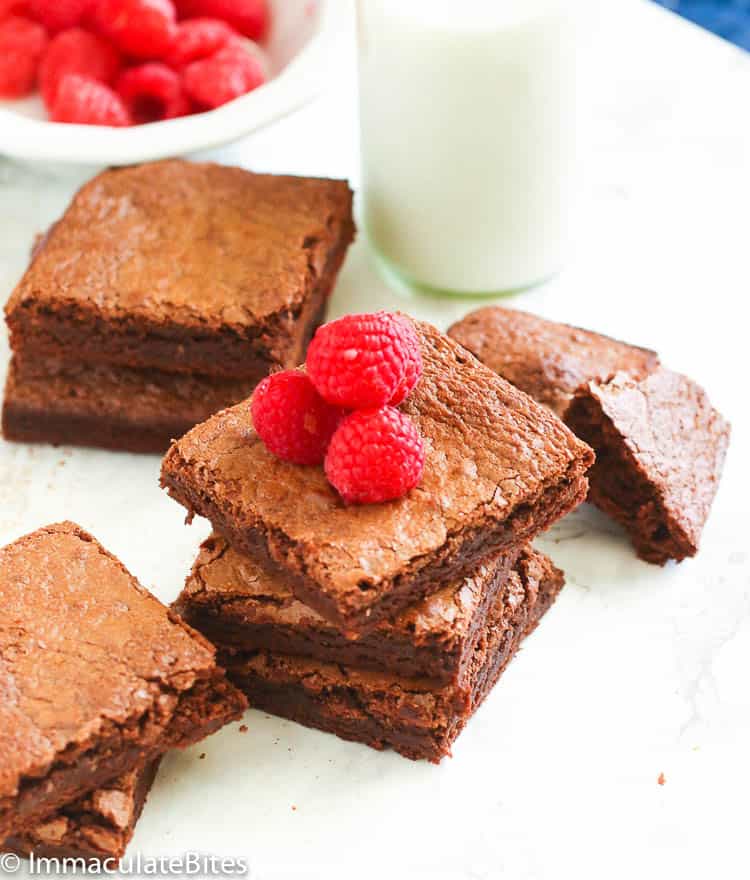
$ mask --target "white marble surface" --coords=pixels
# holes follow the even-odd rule
[[[747,877],[746,842],[750,723],[750,589],[747,355],[747,237],[750,188],[749,60],[746,55],[638,0],[601,3],[588,87],[577,248],[565,273],[550,285],[516,298],[513,304],[657,348],[666,362],[700,380],[735,427],[724,480],[697,559],[661,569],[638,562],[619,529],[590,508],[577,511],[538,543],[567,571],[569,586],[454,748],[454,758],[436,767],[377,752],[250,711],[245,735],[234,725],[193,750],[167,757],[130,851],[174,855],[190,850],[249,857],[253,878],[519,878]],[[182,511],[157,488],[158,458],[0,444],[0,541],[4,543],[46,522],[72,517],[93,532],[166,602],[177,594],[207,524],[184,527]],[[220,154],[251,168],[357,177],[352,69],[342,68],[341,88],[302,113]],[[60,212],[80,178],[54,169],[0,164],[0,292],[4,297],[23,270],[30,238]],[[361,240],[351,252],[333,301],[334,313],[405,304],[377,278]],[[404,307],[444,326],[471,306],[464,301],[418,299]]]

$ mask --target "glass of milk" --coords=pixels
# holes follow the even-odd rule
[[[364,224],[370,241],[382,261],[404,281],[436,290],[470,294],[510,292],[543,281],[560,271],[565,251],[574,130],[573,105],[575,72],[574,31],[571,10],[576,4],[556,0],[358,0],[358,15]]]

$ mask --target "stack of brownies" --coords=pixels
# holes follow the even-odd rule
[[[354,233],[350,190],[345,181],[253,174],[238,168],[173,160],[103,172],[79,190],[65,214],[36,245],[30,265],[5,308],[13,352],[3,408],[3,432],[7,439],[29,442],[69,443],[143,452],[164,452],[171,441],[216,411],[245,398],[270,368],[292,366],[301,361],[312,333],[325,314],[327,300]]]
[[[563,585],[562,573],[530,545],[531,539],[584,500],[593,453],[555,416],[477,361],[458,344],[429,325],[415,323],[425,369],[417,386],[401,406],[423,436],[427,455],[421,484],[399,500],[363,506],[346,506],[327,481],[322,467],[303,467],[279,460],[267,451],[252,428],[249,400],[215,415],[173,445],[162,463],[162,484],[189,511],[209,518],[216,532],[204,544],[174,609],[218,646],[220,662],[253,706],[379,749],[389,747],[412,759],[440,760]]]
[[[190,746],[243,714],[247,702],[216,664],[214,647],[172,614],[90,535],[70,521],[44,527],[0,550],[0,826],[0,849],[23,854],[103,862],[111,871],[128,844],[162,755],[169,749]]]

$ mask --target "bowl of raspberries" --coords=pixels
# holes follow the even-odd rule
[[[287,114],[313,98],[326,82],[338,23],[333,0],[0,0],[0,153],[18,158],[103,164],[128,164],[226,144]]]

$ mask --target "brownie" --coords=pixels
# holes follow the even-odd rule
[[[587,330],[548,320],[522,311],[489,305],[472,312],[451,327],[447,332],[491,369],[561,416],[576,389],[586,381],[605,381],[618,371],[625,371],[637,378],[643,378],[658,367],[659,359],[655,352],[633,346]]]
[[[43,527],[0,550],[0,606],[4,610],[0,631],[0,840],[23,834],[71,802],[164,753],[169,748],[191,745],[241,715],[247,703],[216,664],[214,647],[170,612],[92,537],[72,522]]]
[[[472,714],[483,701],[525,638],[535,627],[564,584],[563,574],[543,555],[534,553],[528,564],[513,571],[495,600],[469,663],[457,682],[446,685],[426,679],[364,670],[345,665],[265,651],[249,654],[225,651],[219,655],[233,681],[244,690],[255,707],[378,749],[391,748],[411,759],[426,759],[436,763],[450,754],[450,747]]]
[[[20,836],[12,837],[5,841],[1,848],[25,857],[33,855],[37,858],[82,859],[87,863],[101,863],[107,867],[114,867],[124,854],[133,834],[158,768],[159,758],[123,775],[71,804],[67,805]]]
[[[67,359],[73,351],[78,360],[259,380],[274,366],[294,366],[303,359],[306,344],[320,318],[354,232],[351,210],[352,195],[346,181],[254,174],[238,168],[170,160],[104,171],[82,187],[65,213],[38,245],[29,267],[5,307],[13,349]]]
[[[172,440],[179,437],[217,411],[244,399],[253,390],[253,382],[241,379],[229,379],[96,364],[75,363],[14,357],[9,368],[2,414],[2,431],[6,440],[86,446],[144,453],[164,453]]]
[[[252,429],[249,406],[244,404],[222,411],[172,445],[162,465],[162,485],[192,513],[203,515],[239,550],[282,567],[297,598],[346,631],[362,633],[448,583],[469,574],[480,561],[504,550],[521,546],[584,499],[587,489],[586,474],[594,454],[553,415],[477,361],[465,349],[429,325],[414,322],[425,367],[420,382],[400,408],[412,418],[425,441],[426,457],[422,483],[403,498],[378,505],[346,506],[328,482],[321,467],[303,467],[281,461],[268,452]]]
[[[670,559],[680,561],[697,553],[702,532],[718,487],[730,434],[730,426],[712,406],[704,390],[685,376],[662,368],[640,381],[620,373],[605,383],[589,382],[578,390],[565,416],[566,422],[596,449],[596,463],[590,473],[590,500],[626,528],[640,557],[649,562],[663,564]]]
[[[410,677],[426,677],[445,683],[453,682],[464,672],[498,591],[502,588],[520,552],[515,550],[500,554],[480,564],[470,576],[449,584],[402,613],[392,622],[383,621],[358,639],[347,639],[345,634],[295,597],[282,570],[261,564],[256,558],[238,553],[216,533],[204,541],[184,589],[173,607],[183,618],[213,642],[241,650],[266,650],[275,653],[299,655],[329,662],[401,674]],[[520,553],[519,566],[531,565],[528,549]]]

